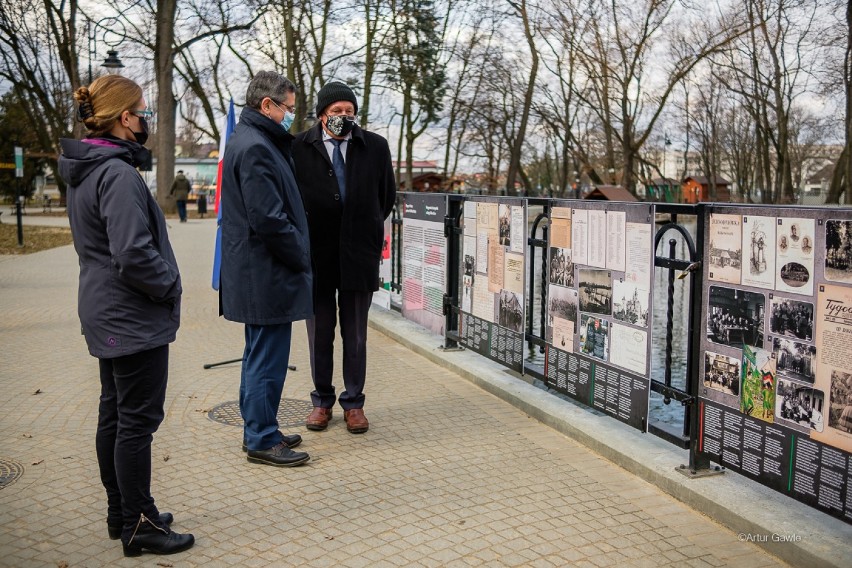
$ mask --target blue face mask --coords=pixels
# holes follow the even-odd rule
[[[284,116],[279,124],[284,130],[289,131],[295,118],[295,114],[286,110],[281,108],[275,101],[271,101],[278,109],[284,111]]]

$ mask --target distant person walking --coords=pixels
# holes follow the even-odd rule
[[[68,184],[67,210],[80,268],[78,299],[78,311],[89,352],[99,359],[101,388],[96,445],[101,480],[107,492],[107,526],[110,539],[121,538],[125,556],[140,556],[144,549],[157,554],[172,554],[192,547],[194,535],[171,532],[172,513],[160,513],[150,492],[152,436],[164,418],[164,402],[168,376],[169,344],[174,341],[179,324],[182,287],[178,266],[168,238],[164,216],[136,167],[148,160],[150,153],[144,146],[148,136],[147,118],[151,117],[140,87],[131,80],[117,75],[106,75],[73,93],[78,105],[78,117],[89,132],[84,140],[63,139],[58,171]]]
[[[295,87],[291,81],[275,72],[263,71],[256,74],[247,87],[246,103],[237,126],[227,145],[222,165],[222,250],[220,294],[224,318],[244,324],[245,342],[239,397],[244,426],[243,446],[249,462],[278,466],[297,466],[310,460],[308,453],[292,451],[303,440],[298,434],[285,435],[278,430],[277,414],[288,368],[293,322],[310,318],[312,314],[312,277],[307,219],[295,178],[291,149],[293,137],[288,131],[294,117]]]
[[[367,320],[373,292],[379,287],[379,266],[384,240],[384,221],[394,206],[396,188],[388,143],[383,137],[361,129],[355,122],[358,105],[353,91],[343,83],[333,82],[325,85],[318,93],[316,109],[318,124],[297,136],[293,149],[296,171],[309,219],[312,257],[314,268],[314,318],[308,321],[308,332],[314,390],[311,395],[314,408],[306,422],[307,429],[323,430],[327,427],[336,401],[342,406],[348,431],[354,433],[365,433],[370,426],[363,411],[366,363]],[[332,380],[335,329],[339,318],[343,347],[343,390],[337,398]]]
[[[187,200],[192,188],[191,181],[184,176],[183,170],[178,170],[177,174],[170,189],[170,195],[172,195],[176,201],[180,222],[187,222]]]

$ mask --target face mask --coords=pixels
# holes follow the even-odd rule
[[[295,114],[290,112],[285,112],[284,116],[280,124],[285,131],[289,131],[290,128],[295,118]]]
[[[333,136],[344,137],[352,131],[355,125],[355,118],[343,115],[338,115],[336,116],[328,116],[326,122],[326,127]]]
[[[138,117],[142,128],[142,132],[133,132],[132,130],[134,136],[137,143],[144,146],[147,141],[148,137],[148,125],[146,119],[142,117]]]

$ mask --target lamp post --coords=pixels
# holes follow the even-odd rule
[[[610,178],[611,185],[615,185],[615,169],[613,168],[609,168],[608,171]]]
[[[102,42],[108,46],[107,56],[101,66],[109,70],[122,69],[124,66],[118,56],[118,52],[116,48],[123,42],[126,36],[126,29],[121,20],[115,17],[105,17],[95,22],[88,21],[88,38],[89,44],[88,73],[88,82],[91,83],[93,79],[92,63],[92,59],[97,56],[97,49],[98,27],[103,30]]]

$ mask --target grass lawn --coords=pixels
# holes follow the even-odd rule
[[[23,229],[24,246],[19,248],[17,237],[17,224],[1,223],[0,228],[0,255],[17,254],[27,254],[73,243],[70,228],[37,226],[25,225]]]

